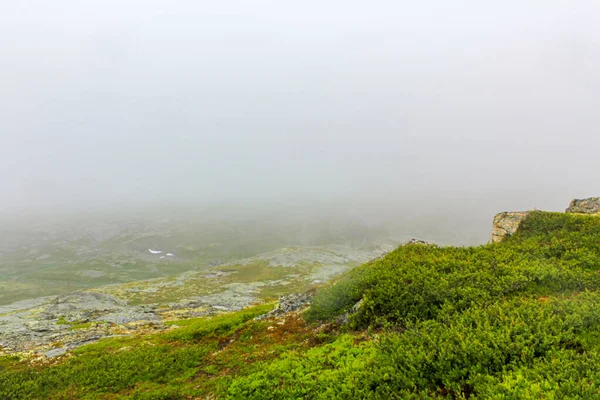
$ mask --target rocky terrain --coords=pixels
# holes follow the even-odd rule
[[[50,357],[61,355],[69,350],[105,337],[165,329],[156,306],[129,306],[126,302],[105,294],[89,292],[76,292],[62,295],[23,301],[6,306],[0,307],[0,353],[40,353]]]
[[[249,305],[275,299],[279,296],[296,292],[305,292],[319,285],[353,267],[383,255],[395,247],[389,244],[382,244],[364,249],[355,249],[345,246],[290,247],[206,269],[187,271],[174,277],[154,279],[113,285],[82,291],[21,301],[0,307],[0,354],[20,353],[42,357],[56,357],[82,345],[107,337],[145,334],[172,328],[164,322],[222,312],[239,310]],[[296,309],[308,301],[310,297],[293,295],[282,299],[276,313],[285,312]]]

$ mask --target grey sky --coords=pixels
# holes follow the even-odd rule
[[[141,1],[19,0],[0,3],[0,205],[4,210],[161,201],[276,200],[296,197],[317,198],[430,198],[472,202],[495,201],[507,208],[563,208],[571,197],[599,195],[600,145],[600,2],[594,1],[300,1]]]

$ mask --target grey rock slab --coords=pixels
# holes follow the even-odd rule
[[[106,322],[118,324],[125,324],[133,322],[142,321],[157,321],[160,319],[156,313],[150,312],[146,312],[134,310],[121,310],[123,311],[109,313],[95,319],[94,321],[99,322]]]
[[[51,358],[59,356],[64,354],[70,349],[67,347],[61,347],[63,348],[58,348],[50,350],[44,353],[45,356],[49,358]]]
[[[227,290],[217,293],[193,298],[191,303],[187,303],[193,307],[202,306],[209,306],[220,311],[228,311],[239,310],[247,306],[256,302],[258,299],[249,292],[243,291],[239,291],[231,289],[227,289]]]
[[[39,316],[49,319],[71,316],[86,318],[95,311],[108,311],[122,308],[126,306],[126,302],[106,294],[94,292],[76,292],[58,296]]]

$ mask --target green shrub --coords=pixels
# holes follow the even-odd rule
[[[363,384],[363,372],[375,355],[375,349],[372,343],[366,342],[355,344],[354,337],[350,335],[342,335],[334,343],[312,349],[304,353],[288,353],[279,359],[261,366],[256,373],[235,379],[227,390],[228,398],[239,399],[259,399],[270,400],[310,398],[323,399],[364,398],[371,390]]]
[[[539,296],[587,289],[594,290],[600,287],[600,276],[597,272],[600,266],[600,217],[536,212],[522,224],[521,230],[504,242],[485,246],[461,248],[414,245],[402,246],[382,259],[362,266],[336,284],[318,294],[307,316],[314,320],[326,320],[342,313],[354,305],[359,298],[364,297],[364,303],[353,322],[358,327],[370,325],[383,326],[389,323],[402,323],[427,319],[435,319],[441,310],[450,308],[458,312],[476,305],[490,304],[500,298],[509,298],[513,296],[534,295]]]
[[[597,330],[600,325],[600,293],[584,293],[579,296],[560,300],[518,299],[496,303],[483,307],[474,307],[462,313],[440,316],[439,320],[428,320],[408,325],[402,333],[385,333],[376,341],[369,341],[356,344],[353,335],[344,335],[332,344],[310,350],[303,354],[288,354],[280,360],[267,363],[256,373],[235,379],[229,388],[229,397],[255,399],[344,399],[437,398],[441,397],[462,398],[490,398],[504,392],[511,398],[521,394],[533,397],[540,393],[533,384],[524,392],[525,383],[537,383],[542,390],[579,396],[594,395],[600,397],[599,380],[591,383],[590,377],[599,376],[600,367],[586,366],[597,353],[594,347],[589,349],[582,337],[585,332]],[[551,373],[550,366],[558,367],[556,359],[568,360],[569,368],[557,375]]]

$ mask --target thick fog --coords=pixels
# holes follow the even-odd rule
[[[518,209],[564,209],[571,198],[599,195],[600,141],[600,3],[596,1],[314,1],[128,1],[24,0],[3,2],[0,6],[0,205],[4,213],[159,203],[283,203],[290,201],[369,204],[383,209],[425,207],[452,213],[452,204],[462,204],[469,213]]]

